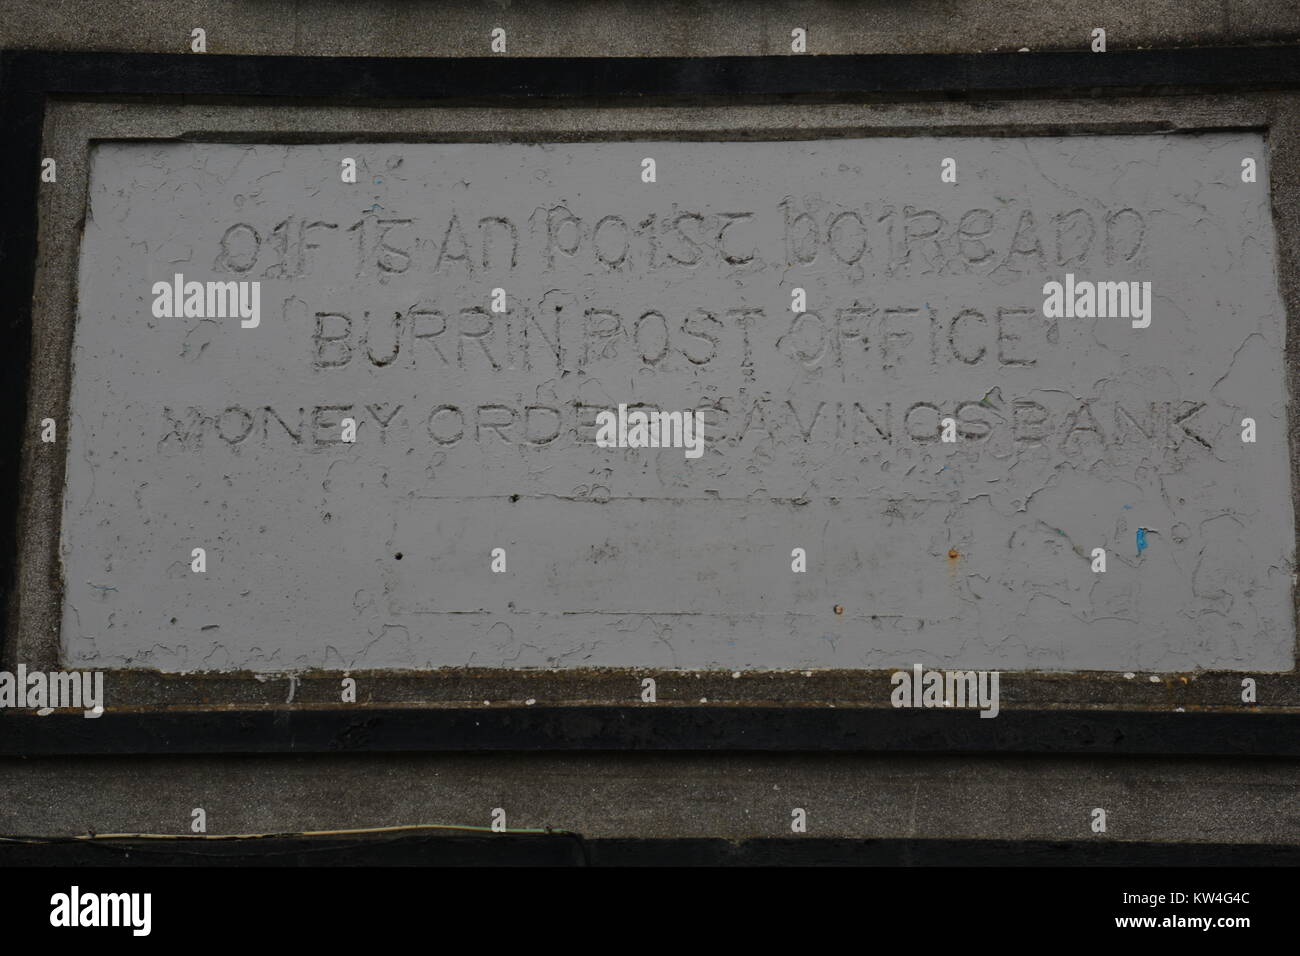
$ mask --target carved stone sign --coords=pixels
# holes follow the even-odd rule
[[[927,665],[1016,670],[1290,670],[1294,663],[1293,530],[1283,365],[1284,323],[1266,186],[1241,182],[1242,159],[1267,160],[1258,134],[849,139],[816,141],[270,145],[132,142],[96,146],[81,259],[63,533],[65,654],[69,663],[168,670],[439,667],[870,668]],[[702,454],[629,442],[633,413],[691,411],[702,424]],[[601,412],[620,414],[618,446],[596,442]],[[1064,289],[1065,312],[1045,301],[1052,282]]]

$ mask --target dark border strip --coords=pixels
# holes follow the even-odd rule
[[[31,306],[35,280],[37,211],[40,168],[41,129],[44,115],[44,94],[20,90],[8,55],[0,51],[0,127],[7,141],[0,151],[0,178],[6,185],[5,207],[0,217],[0,327],[5,338],[0,351],[0,401],[9,412],[0,417],[0,498],[6,503],[0,510],[0,643],[0,661],[6,660],[5,647],[16,584],[18,553],[17,528],[19,504],[22,497],[22,450],[27,418],[31,355]]]
[[[394,838],[274,837],[234,841],[189,839],[88,841],[72,840],[40,844],[0,843],[0,867],[175,867],[464,866],[683,866],[734,867],[757,866],[1050,867],[1244,867],[1300,865],[1300,846],[1126,842],[1113,840],[1057,841],[791,838],[758,838],[737,842],[706,838],[671,839],[595,838],[557,832],[550,834],[419,835]]]
[[[78,712],[46,715],[12,712],[0,716],[0,756],[30,755],[384,752],[553,750],[888,752],[1032,752],[1050,754],[1300,756],[1296,716],[1264,713],[1175,713],[1080,711],[1005,711],[989,720],[972,711],[810,707],[660,706],[512,707],[508,708],[278,709],[247,711],[112,713],[90,720]]]
[[[476,98],[722,96],[835,96],[864,94],[953,93],[1166,88],[1257,90],[1300,85],[1300,48],[1290,46],[1201,48],[1093,53],[1085,51],[1022,53],[692,57],[524,58],[494,57],[432,58],[245,56],[210,54],[155,54],[11,52],[10,80],[22,91],[45,93],[232,95],[387,98]]]

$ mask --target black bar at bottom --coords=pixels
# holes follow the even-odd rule
[[[257,711],[106,713],[90,720],[78,712],[37,716],[29,712],[0,711],[0,755],[406,752],[647,750],[651,751],[1029,752],[1033,753],[1300,756],[1300,714],[1051,710],[1003,710],[995,719],[980,718],[978,711],[825,707],[684,706],[659,704],[639,706],[582,706],[486,708],[398,708],[308,709],[280,708]]]

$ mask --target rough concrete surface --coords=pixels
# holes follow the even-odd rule
[[[1254,133],[1173,136],[871,139],[736,143],[296,145],[102,144],[93,153],[73,358],[72,428],[64,522],[65,650],[74,663],[178,670],[477,666],[755,668],[904,666],[916,659],[948,666],[1064,670],[1292,669],[1291,515],[1282,360],[1283,323],[1266,189],[1239,182],[1241,157],[1255,157],[1267,182],[1264,142]],[[680,448],[598,449],[594,415],[620,405],[702,410],[706,453],[692,461]],[[1045,318],[1043,284],[1082,280],[1151,283],[1151,327],[1134,329],[1130,316]],[[258,281],[262,324],[245,330],[237,317],[155,316],[153,283]],[[939,183],[939,161],[958,156],[959,185]],[[1261,441],[1240,442],[1242,416],[1257,419]],[[357,160],[359,183],[339,181],[343,156]],[[808,574],[791,573],[792,548],[808,551]],[[191,573],[191,548],[207,549],[207,572]],[[356,443],[341,442],[341,419],[358,422]],[[491,289],[504,289],[507,312],[490,312]],[[1095,547],[1107,550],[1107,573],[1091,571]],[[641,182],[643,158],[656,160],[656,183]],[[941,442],[942,418],[954,419],[957,442]],[[507,552],[506,574],[489,568],[496,547]],[[806,293],[808,312],[791,311],[794,290]]]
[[[28,5],[8,0],[0,4],[0,40],[5,46],[188,53],[192,28],[204,28],[210,53],[333,56],[489,56],[491,29],[506,29],[510,56],[789,55],[791,28],[807,29],[809,53],[931,53],[1031,49],[1088,49],[1094,27],[1106,28],[1111,49],[1286,41],[1300,36],[1300,8],[1287,0],[1195,0],[1136,4],[1122,0],[1069,3],[1035,0],[983,3],[972,0],[924,0],[900,3],[881,0],[728,0],[612,3],[601,0],[462,0],[432,4],[392,0],[359,4],[338,0],[175,2],[168,0],[132,0],[113,4],[109,16],[98,0],[60,0],[42,5],[37,16]]]
[[[1300,804],[1300,761],[1027,758],[636,753],[620,755],[331,755],[318,757],[90,758],[12,762],[0,779],[0,833],[188,832],[192,808],[203,807],[211,833],[256,833],[425,823],[486,826],[494,808],[504,808],[508,826],[569,828],[591,837],[790,837],[791,808],[805,808],[811,837],[1050,840],[1147,840],[1201,843],[1294,843]],[[1107,833],[1091,832],[1091,810],[1107,810]]]

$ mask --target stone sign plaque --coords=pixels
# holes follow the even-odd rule
[[[71,665],[191,672],[221,670],[642,667],[727,670],[926,666],[1075,671],[1291,670],[1294,664],[1293,535],[1281,305],[1267,188],[1241,182],[1245,156],[1267,182],[1264,138],[1236,132],[1130,136],[836,139],[815,141],[256,145],[138,141],[96,145],[80,260],[62,541],[64,661]],[[630,447],[638,415],[691,411],[699,418],[703,447]],[[601,414],[623,408],[615,448],[597,440]]]

